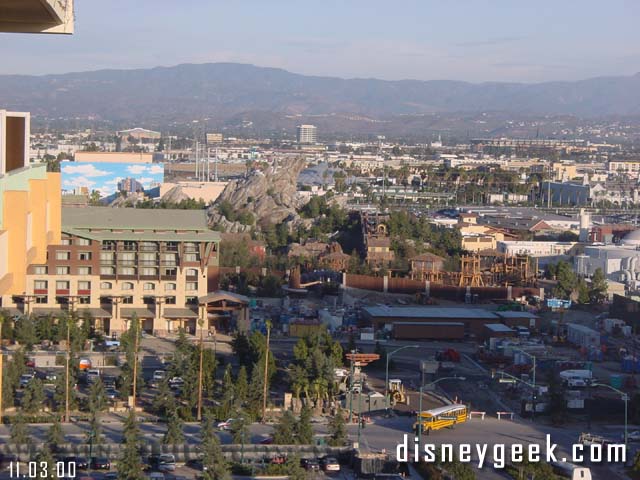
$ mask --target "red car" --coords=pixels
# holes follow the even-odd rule
[[[29,368],[35,368],[35,360],[31,358],[29,358],[25,360],[25,366]]]

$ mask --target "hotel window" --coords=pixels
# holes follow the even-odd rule
[[[186,285],[186,290],[189,291],[196,291],[198,288],[198,282],[187,282]]]
[[[137,248],[136,242],[130,241],[125,241],[123,244],[123,249],[127,251],[135,251]]]
[[[101,264],[102,263],[113,263],[114,259],[114,253],[112,252],[101,252],[100,257]]]
[[[48,287],[48,282],[45,280],[35,280],[34,283],[34,290],[46,290]]]
[[[35,299],[35,303],[38,304],[47,304],[48,302],[48,296],[36,296]]]
[[[115,275],[115,268],[113,267],[101,267],[100,272],[101,275]]]
[[[189,277],[197,277],[198,275],[198,270],[196,269],[191,268],[186,270],[186,276]]]
[[[155,284],[153,283],[148,282],[143,284],[143,290],[148,291],[156,290],[155,289]]]
[[[140,271],[142,276],[156,276],[157,274],[157,269],[155,268],[147,267],[143,267],[145,268],[141,268]]]
[[[84,266],[82,267],[78,267],[77,270],[78,275],[91,275],[92,271],[91,267],[88,267]]]
[[[140,263],[143,265],[147,265],[151,266],[156,265],[157,262],[155,253],[141,253],[139,256]]]
[[[176,289],[176,284],[174,283],[168,283],[166,284],[165,285],[165,291],[175,291]]]
[[[85,304],[83,305],[90,304],[90,296],[81,296],[77,299],[79,300],[79,304]]]
[[[176,255],[172,253],[164,253],[166,254],[162,254],[162,261],[163,265],[175,265],[176,263]]]
[[[58,280],[60,281],[56,281],[56,290],[69,290],[69,285],[70,285],[69,281],[62,281]]]
[[[69,275],[70,273],[70,267],[66,266],[60,266],[56,267],[56,274],[59,275]]]
[[[177,272],[176,268],[167,268],[163,269],[163,275],[168,276],[176,276],[176,272]]]
[[[175,305],[176,303],[176,297],[174,296],[169,296],[165,298],[165,303],[168,305]]]
[[[184,254],[184,261],[187,262],[197,262],[198,260],[198,255],[195,253],[188,253]]]
[[[82,261],[92,260],[92,256],[91,252],[80,252],[78,255],[78,259]]]
[[[194,296],[189,296],[185,298],[186,305],[187,304],[191,305],[196,304],[197,306],[198,302],[198,297]]]
[[[60,244],[63,245],[71,245],[71,239],[67,238],[62,238]]]
[[[35,275],[46,275],[48,271],[47,266],[35,266],[33,270]]]
[[[101,249],[104,250],[115,250],[116,248],[116,242],[114,241],[106,241],[102,243]]]
[[[91,288],[91,282],[87,281],[78,281],[78,290],[90,290]]]
[[[77,238],[76,241],[76,245],[83,246],[89,246],[90,244],[90,240],[83,238]]]
[[[124,282],[123,284],[122,282],[121,289],[124,290],[133,290],[134,286],[133,283],[129,282]]]
[[[100,287],[101,289],[108,290],[112,289],[112,283],[110,282],[101,282]]]
[[[133,304],[133,296],[127,296],[122,298],[122,303],[125,304]]]
[[[118,273],[121,275],[128,275],[132,276],[136,274],[136,269],[133,267],[119,267],[118,269]]]
[[[120,253],[118,257],[118,263],[122,264],[133,265],[135,262],[135,253],[129,252],[123,252],[125,253]]]
[[[70,252],[66,251],[57,251],[56,254],[56,260],[70,260]]]

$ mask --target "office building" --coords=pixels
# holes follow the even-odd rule
[[[313,144],[317,142],[317,128],[313,125],[298,125],[297,128],[297,142],[300,144]]]

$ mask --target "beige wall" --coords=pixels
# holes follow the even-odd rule
[[[149,153],[117,152],[95,152],[77,151],[74,157],[76,162],[91,162],[114,163],[152,163],[153,154]]]

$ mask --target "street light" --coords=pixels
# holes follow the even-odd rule
[[[537,390],[536,383],[536,367],[537,367],[535,355],[531,354],[525,350],[515,347],[511,347],[512,350],[517,351],[527,356],[532,359],[532,385],[519,379],[515,379],[529,385],[532,389],[532,421],[535,421],[536,405],[535,403]]]
[[[502,371],[492,372],[492,378],[495,378],[496,373],[500,374],[500,378],[498,380],[499,383],[508,383],[513,384],[517,382],[522,383],[532,389],[532,420],[535,420],[535,409],[536,391],[537,387],[536,387],[535,383],[530,383],[514,376],[506,372]],[[505,375],[509,378],[504,378]]]
[[[392,355],[404,349],[411,348],[419,348],[419,345],[405,345],[394,350],[390,352],[387,352],[386,357],[386,363],[385,386],[385,394],[386,410],[388,411],[390,407],[389,402],[390,404],[389,393],[388,389],[389,387],[389,362]]]
[[[591,386],[599,387],[598,386],[606,387],[613,391],[620,394],[624,403],[625,410],[624,414],[625,418],[624,422],[624,438],[625,450],[627,449],[628,441],[628,402],[629,398],[626,393],[608,384],[592,383]]]
[[[421,442],[422,430],[422,406],[423,392],[425,387],[429,387],[434,385],[442,381],[449,380],[458,380],[465,381],[467,377],[452,376],[454,377],[444,377],[436,380],[425,385],[421,385],[419,389],[419,400],[418,423],[418,434],[419,442]]]

